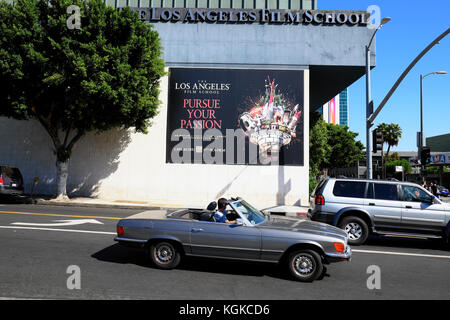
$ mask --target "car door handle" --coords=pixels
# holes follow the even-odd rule
[[[369,206],[375,206],[375,203],[369,203]]]
[[[194,232],[201,232],[204,230],[200,228],[192,228],[191,231]]]
[[[405,206],[405,208],[412,209],[412,206]]]

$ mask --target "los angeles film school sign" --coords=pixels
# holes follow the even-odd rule
[[[282,10],[260,9],[211,9],[189,8],[129,8],[138,12],[141,20],[152,22],[186,22],[197,23],[201,22],[212,23],[259,23],[263,24],[267,23],[286,24],[305,24],[360,25],[365,26],[369,24],[370,14],[364,11],[337,11],[307,10]]]

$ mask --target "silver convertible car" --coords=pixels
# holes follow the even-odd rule
[[[117,235],[114,239],[123,245],[136,246],[147,249],[149,255],[155,266],[164,269],[171,269],[176,267],[180,262],[183,256],[195,256],[280,263],[285,265],[294,279],[307,282],[317,279],[322,273],[324,264],[341,261],[349,261],[351,257],[351,250],[347,242],[347,234],[341,229],[325,224],[311,221],[292,218],[270,216],[256,209],[241,198],[227,200],[227,219],[236,221],[234,224],[215,222],[214,215],[217,203],[213,202],[205,209],[149,210],[120,220],[117,225]]]

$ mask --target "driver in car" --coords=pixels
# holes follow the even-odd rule
[[[218,201],[218,210],[215,212],[214,217],[216,222],[220,222],[225,223],[235,224],[237,223],[235,220],[233,221],[228,220],[227,216],[227,212],[226,208],[227,204],[227,200],[224,198],[220,198]]]

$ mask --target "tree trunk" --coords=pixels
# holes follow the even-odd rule
[[[391,145],[388,144],[388,148],[386,154],[383,166],[383,171],[384,179],[386,179],[386,163],[388,159],[389,154]]]
[[[56,164],[57,168],[57,173],[56,184],[57,188],[56,193],[56,200],[68,200],[67,192],[66,190],[68,175],[69,159],[65,162],[64,162],[57,160]]]

